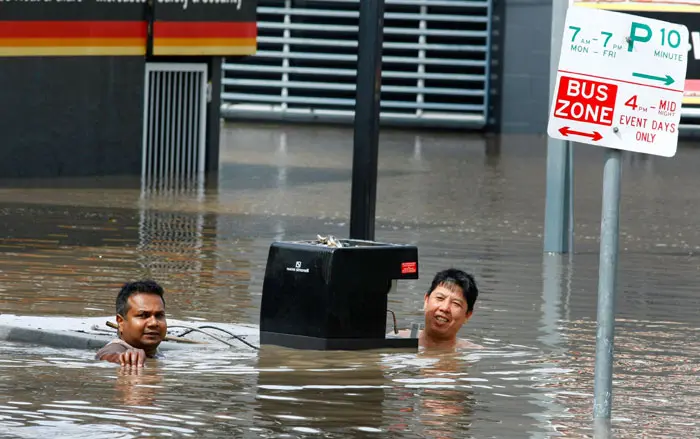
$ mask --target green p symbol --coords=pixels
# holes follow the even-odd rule
[[[637,22],[633,22],[631,27],[630,36],[628,40],[628,52],[633,52],[633,46],[635,41],[643,42],[647,42],[651,39],[652,33],[651,28],[647,25]],[[645,35],[641,35],[642,31],[645,32]],[[636,34],[640,30],[640,35]]]

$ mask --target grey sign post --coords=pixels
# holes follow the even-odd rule
[[[573,147],[572,142],[548,137],[547,143],[546,193],[545,208],[544,241],[544,253],[567,253],[573,250]],[[567,10],[571,1],[552,0],[552,19],[550,57],[550,85],[549,92],[551,101],[554,94]]]
[[[622,150],[668,157],[675,156],[678,140],[678,128],[686,74],[689,33],[685,26],[623,13],[607,11],[588,4],[568,8],[564,25],[560,57],[557,69],[547,132],[550,137],[564,141],[571,140],[607,148],[604,165],[600,241],[600,250],[593,413],[597,428],[608,423],[611,416],[616,289],[618,250]]]
[[[619,211],[621,187],[621,151],[616,149],[610,149],[606,151],[603,179],[600,248],[597,317],[596,350],[594,388],[594,418],[610,418],[612,398],[613,356],[615,316],[615,305],[618,251]]]

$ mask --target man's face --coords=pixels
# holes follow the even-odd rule
[[[455,339],[460,328],[471,315],[471,312],[467,312],[467,304],[460,287],[450,284],[441,284],[430,293],[430,295],[426,294],[424,299],[425,319],[425,331],[432,337],[443,340]]]
[[[164,304],[161,298],[157,294],[137,293],[129,297],[128,302],[129,307],[126,316],[117,316],[117,320],[121,334],[121,338],[133,347],[145,350],[148,354],[154,352],[165,336],[167,329],[165,314]]]

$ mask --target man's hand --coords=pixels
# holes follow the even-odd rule
[[[144,350],[133,348],[119,353],[112,353],[104,354],[98,359],[119,364],[123,367],[129,366],[138,367],[143,367],[145,363],[146,355]]]
[[[122,367],[128,366],[137,367],[143,367],[145,363],[146,355],[144,349],[130,349],[118,355],[118,360]]]

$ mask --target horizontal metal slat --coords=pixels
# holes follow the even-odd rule
[[[258,29],[277,29],[302,30],[306,31],[310,30],[322,32],[357,32],[358,28],[357,26],[347,25],[340,25],[324,24],[323,26],[313,23],[294,23],[272,22],[258,22]]]
[[[326,82],[300,81],[265,80],[251,79],[233,79],[225,78],[221,80],[224,85],[243,86],[266,87],[291,88],[301,88],[323,90],[355,91],[355,84],[330,83]],[[429,95],[482,96],[485,94],[484,90],[454,89],[456,88],[434,88],[411,86],[403,86],[381,85],[381,92],[406,93],[417,93]]]
[[[296,8],[288,9],[272,7],[257,7],[258,14],[264,14],[286,16],[284,15],[296,16],[319,17],[350,18],[359,18],[359,11],[353,11],[326,10],[316,9],[306,9]],[[407,13],[385,12],[384,17],[385,21],[388,20],[444,21],[469,22],[477,22],[482,23],[487,21],[480,17],[458,16],[452,16],[445,14],[437,14],[433,15],[416,12],[415,14],[411,13]]]
[[[438,44],[423,44],[405,43],[387,42],[385,41],[383,45],[384,49],[397,49],[420,50],[448,51],[467,52],[486,52],[486,47],[483,45],[468,45],[456,44],[452,45]]]
[[[287,58],[292,59],[315,60],[340,61],[356,62],[357,59],[355,55],[331,53],[308,53],[302,52],[298,53],[292,52],[282,52],[274,51],[258,50],[255,57],[266,58]]]
[[[359,17],[359,11],[342,11],[332,10],[310,9],[299,9],[297,8],[289,9],[274,7],[264,7],[258,6],[257,11],[258,15],[263,14],[291,15],[312,16],[324,17],[355,18]]]
[[[686,117],[699,117],[700,119],[700,108],[696,107],[691,107],[683,106],[681,109],[681,116]]]
[[[307,8],[293,8],[289,9],[283,8],[259,6],[257,10],[258,14],[281,15],[296,15],[310,17],[325,17],[348,18],[359,18],[360,12],[356,10],[349,10],[345,11]],[[412,14],[404,12],[403,13],[395,12],[384,12],[384,20],[409,20],[413,19],[418,20],[423,20],[420,13]],[[476,6],[466,6],[464,2],[458,2],[445,2],[446,4],[429,4],[425,6],[445,6],[459,8],[463,7],[480,8],[486,9],[488,7],[487,3],[481,3]],[[473,20],[463,19],[464,23]],[[444,18],[440,21],[450,21]],[[438,17],[444,17],[444,15],[438,15]]]
[[[488,18],[470,15],[425,14],[420,12],[413,13],[409,12],[384,12],[384,21],[391,20],[448,22],[465,23],[488,23]],[[267,11],[269,15],[284,17],[286,15],[293,16],[335,18],[359,18],[360,14],[355,11],[326,11],[314,9],[276,9],[274,13]],[[264,8],[258,8],[258,12],[261,13]],[[264,19],[258,22],[264,22]]]
[[[385,13],[384,20],[411,20],[433,22],[449,22],[472,23],[488,23],[488,18],[477,16],[463,16],[439,14],[407,13]]]
[[[341,47],[357,47],[357,41],[348,40],[324,39],[295,38],[273,37],[258,36],[257,41],[261,43],[292,44],[314,46]]]
[[[284,37],[270,37],[258,36],[258,43],[295,44],[309,46],[338,47],[357,47],[357,41],[349,41],[333,39],[286,38]],[[411,43],[398,43],[385,41],[383,45],[384,49],[396,49],[425,50],[485,52],[486,50],[485,46],[465,45],[423,44]]]
[[[221,97],[226,100],[232,100],[242,102],[261,102],[284,103],[313,104],[343,106],[355,106],[355,99],[330,98],[300,97],[296,96],[263,95],[242,93],[232,93],[224,92]],[[484,111],[484,105],[460,104],[443,104],[420,102],[407,102],[391,101],[381,100],[381,106],[388,108],[421,109],[451,110],[462,111]]]
[[[272,22],[258,22],[258,29],[294,30],[307,31],[330,32],[357,32],[359,27],[348,25],[335,25],[325,24],[321,26],[314,23],[294,23]],[[466,37],[483,38],[487,38],[487,31],[481,31],[454,30],[446,29],[416,29],[406,28],[384,27],[384,34],[389,35],[412,35]]]
[[[348,110],[339,110],[288,108],[284,108],[280,106],[259,104],[249,104],[231,105],[225,104],[222,108],[222,116],[227,117],[234,117],[239,120],[248,118],[278,120],[330,120],[352,122],[354,118],[354,111]],[[391,122],[414,126],[418,124],[448,126],[454,127],[457,123],[460,127],[472,126],[479,128],[485,123],[484,115],[472,113],[445,113],[434,111],[424,111],[420,115],[408,113],[396,113],[385,111],[380,111],[380,119],[384,122]]]
[[[398,28],[389,27],[385,29],[385,34],[394,35],[438,36],[460,37],[469,38],[486,38],[489,34],[485,31],[454,30],[444,29],[432,29],[428,28],[424,29]]]
[[[419,58],[391,56],[382,56],[382,63],[412,64],[460,66],[484,67],[487,63],[484,61],[447,59],[443,58]],[[257,56],[272,58],[279,58],[324,60],[345,61],[356,62],[356,56],[354,55],[309,53],[299,52],[300,53],[290,52],[258,51]]]
[[[224,71],[284,73],[320,75],[347,76],[351,77],[356,75],[356,69],[319,68],[305,67],[289,67],[239,64],[223,64]],[[482,81],[486,79],[485,75],[450,74],[446,73],[435,73],[403,72],[382,70],[382,78],[421,79],[426,79],[458,81]]]

